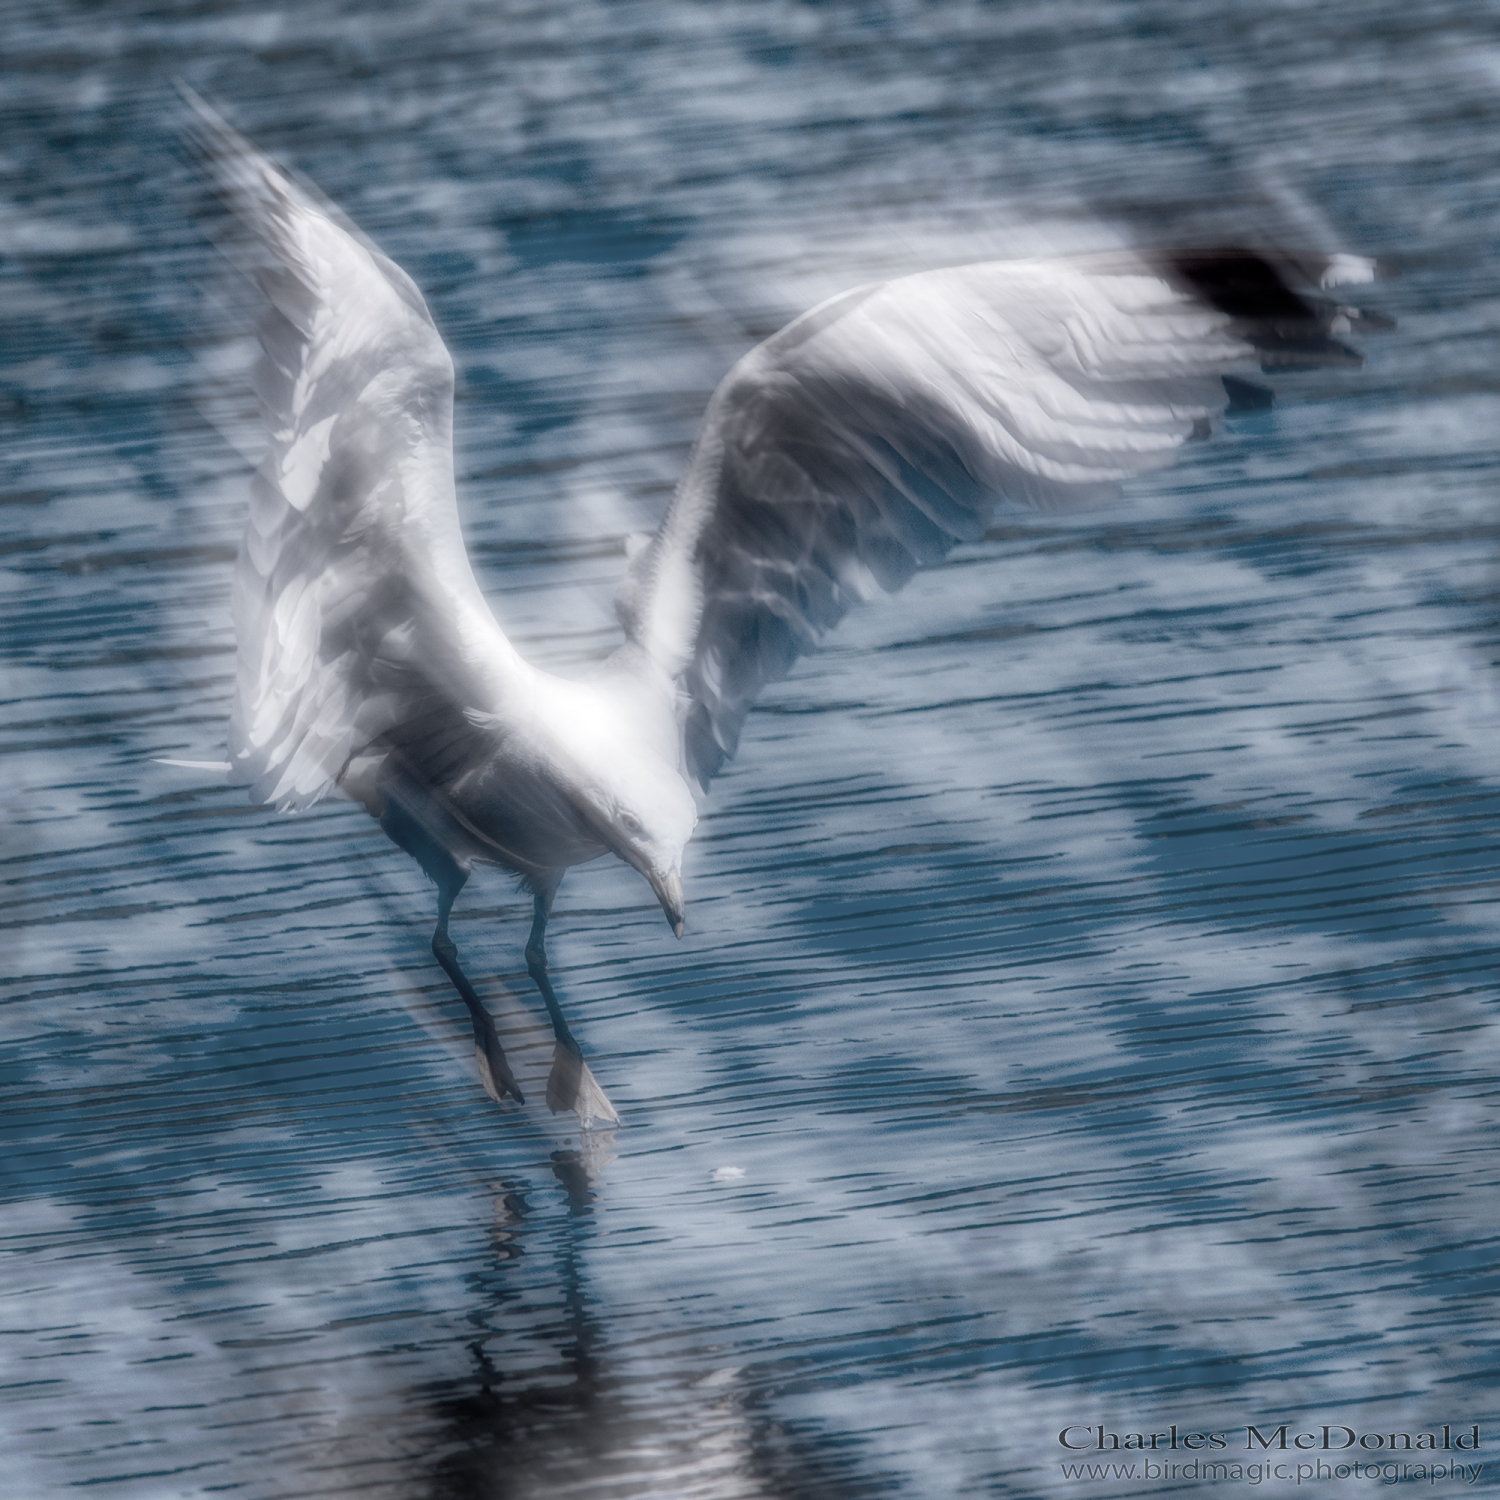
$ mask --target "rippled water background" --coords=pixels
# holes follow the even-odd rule
[[[5,567],[3,1433],[4,1494],[470,1497],[1136,1495],[1154,1486],[1065,1482],[1056,1434],[1065,1423],[1242,1430],[1245,1422],[1496,1428],[1497,781],[1500,415],[1500,13],[1493,4],[784,4],[5,4],[0,146],[0,513]],[[1284,397],[1109,510],[1064,518],[1005,512],[988,539],[864,613],[762,703],[689,851],[689,939],[676,946],[639,879],[615,863],[573,871],[558,902],[553,968],[625,1128],[584,1141],[540,1107],[496,1109],[478,1091],[461,1011],[428,955],[432,892],[359,810],[333,805],[283,820],[152,756],[218,757],[231,686],[230,571],[244,502],[223,271],[197,226],[172,77],[203,89],[266,148],[310,175],[417,278],[456,357],[463,519],[481,579],[523,650],[557,668],[605,653],[625,533],[655,524],[712,383],[752,340],[825,293],[895,271],[1099,240],[1101,211],[1194,222],[1202,204],[1251,204],[1321,245],[1390,257],[1403,271],[1370,299],[1401,326],[1367,342],[1367,369],[1283,382]],[[497,874],[471,882],[453,930],[533,1082],[550,1055],[521,961],[525,906]]]

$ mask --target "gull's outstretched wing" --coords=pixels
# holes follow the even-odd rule
[[[998,499],[1051,509],[1110,498],[1125,479],[1168,465],[1185,440],[1206,434],[1233,394],[1266,405],[1270,392],[1235,378],[1233,371],[1362,362],[1339,337],[1357,324],[1386,321],[1297,291],[1373,279],[1373,263],[1352,257],[1268,256],[1241,251],[1205,251],[1172,255],[989,263],[926,273],[845,293],[802,316],[740,360],[712,396],[682,482],[659,530],[633,556],[616,604],[628,638],[685,689],[687,769],[704,785],[732,753],[755,696],[862,598],[901,587],[919,566],[937,561],[957,542],[980,539]]]
[[[498,714],[522,687],[526,670],[501,631],[475,582],[457,522],[451,447],[453,379],[452,362],[413,282],[307,188],[295,185],[197,98],[188,96],[196,114],[191,136],[216,191],[262,254],[252,272],[270,302],[257,327],[262,351],[253,376],[267,426],[268,453],[256,477],[233,589],[239,677],[228,743],[236,780],[248,781],[257,799],[285,810],[307,807],[329,792],[358,758],[398,751],[429,784],[440,784],[466,759],[476,733],[474,714]]]

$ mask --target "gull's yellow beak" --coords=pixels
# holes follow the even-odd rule
[[[684,930],[685,899],[680,874],[676,869],[663,877],[651,871],[646,872],[648,881],[661,904],[676,937],[681,940]]]

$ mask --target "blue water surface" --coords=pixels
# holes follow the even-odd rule
[[[1220,1432],[1242,1460],[1246,1431],[1469,1432],[1499,1443],[1495,1162],[1500,538],[1500,11],[1491,3],[748,3],[137,4],[4,0],[0,151],[0,540],[5,596],[3,1082],[3,1493],[116,1497],[932,1497],[1199,1492],[1203,1477],[1066,1478],[1060,1430]],[[202,196],[178,143],[180,77],[340,204],[420,284],[457,363],[461,513],[476,568],[506,630],[541,665],[581,670],[610,650],[625,536],[659,517],[714,381],[753,342],[820,297],[870,279],[985,257],[1254,230],[1389,260],[1402,274],[1364,290],[1400,326],[1364,340],[1367,366],[1281,380],[1281,397],[1100,512],[1001,512],[987,538],[867,609],[764,698],[689,850],[689,937],[675,945],[640,879],[614,861],[571,873],[550,946],[561,991],[624,1125],[605,1136],[480,1093],[462,1011],[429,955],[432,890],[359,808],[333,803],[287,819],[153,757],[220,758],[234,675],[229,585],[257,438],[244,382],[248,296],[202,231]],[[465,891],[453,930],[535,1094],[551,1049],[520,955],[529,904],[493,872]]]

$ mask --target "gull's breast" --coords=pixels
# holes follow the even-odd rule
[[[506,866],[522,874],[560,869],[591,861],[608,852],[608,848],[584,820],[573,801],[550,779],[529,765],[497,757],[454,786],[451,798],[471,839],[468,857]]]

